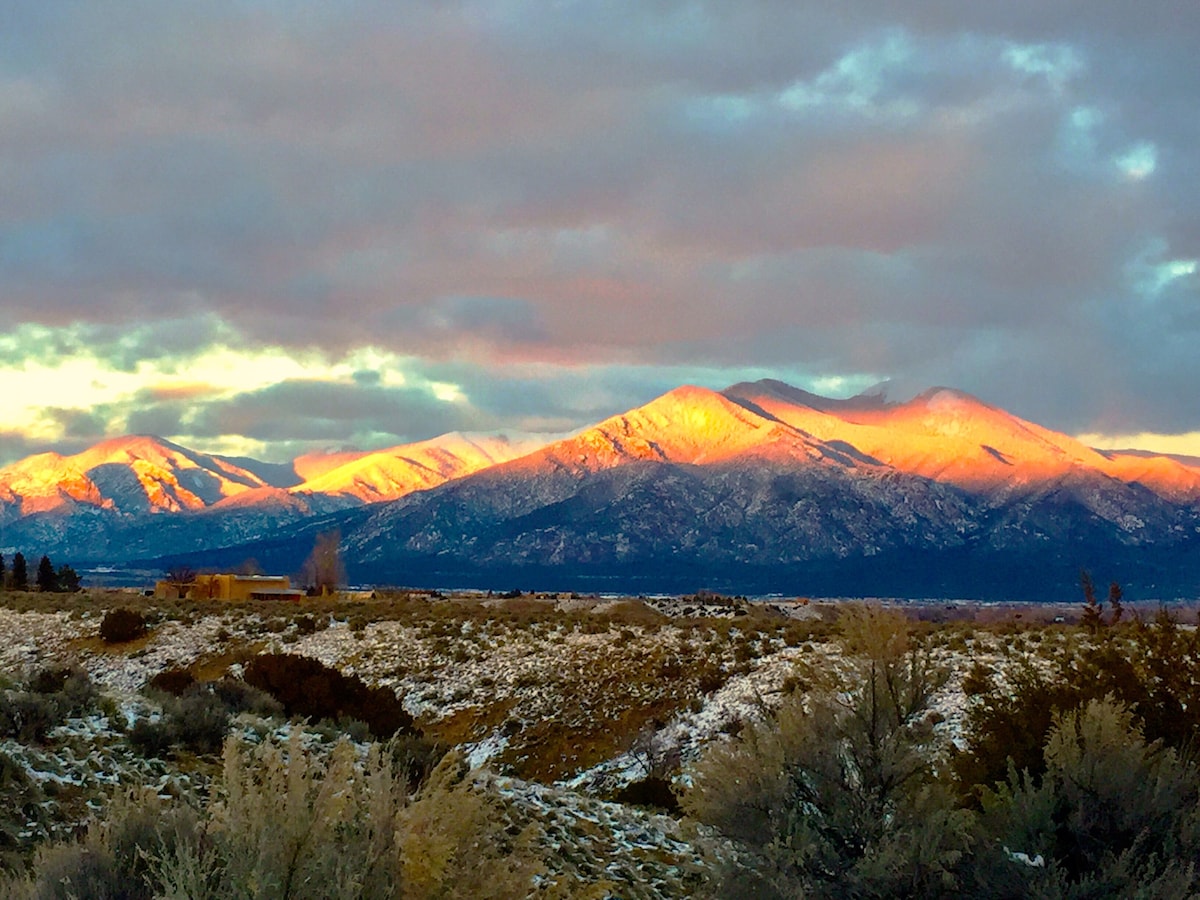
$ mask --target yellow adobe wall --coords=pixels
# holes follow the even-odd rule
[[[180,599],[180,592],[178,584],[176,582],[165,580],[160,580],[155,583],[154,597],[157,599]]]
[[[250,600],[252,592],[266,590],[290,590],[290,579],[286,576],[245,576],[230,574],[198,575],[190,592],[192,599]]]

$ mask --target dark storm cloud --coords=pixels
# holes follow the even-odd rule
[[[1061,429],[1199,430],[1198,275],[1187,264],[1200,258],[1199,69],[1193,61],[1200,11],[1195,3],[1048,4],[698,2],[216,3],[188,7],[124,0],[101,5],[14,2],[0,16],[0,332],[28,322],[75,327],[73,339],[123,370],[219,343],[320,348],[332,358],[365,344],[390,349],[463,388],[469,407],[385,387],[367,370],[345,385],[291,382],[229,401],[150,399],[132,422],[271,440],[344,438],[348,432],[405,435],[504,423],[580,424],[654,388],[752,371],[953,384]]]

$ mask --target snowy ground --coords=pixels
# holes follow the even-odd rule
[[[204,790],[207,774],[137,755],[123,736],[136,717],[156,715],[155,703],[142,695],[147,680],[166,669],[189,668],[207,678],[240,672],[240,662],[259,652],[299,653],[397,692],[425,732],[466,751],[471,764],[489,769],[479,776],[513,804],[514,816],[541,820],[551,840],[570,845],[555,878],[603,877],[615,885],[652,885],[638,896],[680,896],[700,864],[691,838],[677,821],[602,799],[645,774],[655,760],[693,761],[707,745],[766,713],[790,692],[822,678],[841,680],[850,666],[838,643],[803,631],[806,621],[820,621],[816,606],[794,603],[748,614],[743,603],[699,603],[687,599],[649,603],[667,619],[606,602],[550,601],[545,615],[505,616],[503,604],[446,612],[372,617],[370,604],[323,609],[244,606],[179,612],[155,622],[147,636],[125,645],[105,645],[98,636],[102,610],[18,612],[0,607],[0,671],[12,685],[42,666],[68,664],[84,667],[107,697],[109,713],[71,720],[53,733],[47,749],[0,741],[0,752],[18,762],[54,803],[75,802],[83,814],[124,785],[142,785],[173,794]],[[1034,639],[982,630],[958,635],[948,631],[931,644],[932,657],[950,673],[932,706],[937,729],[952,741],[960,736],[967,704],[962,681],[977,661],[1002,681],[1009,666],[1030,656],[1014,642]],[[44,837],[57,827],[49,814],[20,838]],[[1036,639],[1050,644],[1063,636],[1048,631]]]
[[[326,613],[311,634],[301,634],[294,621],[271,623],[271,614],[242,607],[216,613],[159,622],[145,639],[126,646],[105,646],[98,638],[100,614],[0,611],[0,667],[12,679],[50,662],[81,664],[101,687],[120,699],[135,696],[150,678],[165,669],[195,667],[216,659],[237,674],[236,654],[266,651],[302,654],[400,693],[408,710],[424,726],[465,747],[473,762],[511,771],[536,752],[530,741],[546,742],[549,732],[574,730],[605,752],[596,759],[593,746],[563,746],[562,758],[529,768],[562,783],[591,790],[609,790],[643,774],[646,753],[628,753],[634,734],[652,729],[655,754],[677,753],[684,761],[694,758],[708,741],[772,707],[802,672],[838,673],[843,662],[838,644],[811,639],[792,645],[776,634],[752,631],[743,618],[727,621],[725,632],[711,631],[689,619],[646,625],[616,622],[581,628],[579,617],[518,623],[497,619],[362,622]],[[951,676],[934,703],[940,729],[954,738],[961,732],[965,704],[961,682],[975,660],[1002,674],[1008,660],[1001,637],[980,631],[954,648],[940,646],[933,652]],[[687,600],[652,602],[662,612],[693,615],[699,605]],[[734,605],[704,604],[709,614],[733,613]],[[795,604],[789,613],[813,617],[813,608]]]

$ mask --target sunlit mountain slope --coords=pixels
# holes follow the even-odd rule
[[[258,476],[221,458],[192,451],[159,438],[144,435],[110,439],[74,455],[64,457],[54,453],[39,454],[0,469],[0,500],[11,504],[19,515],[67,510],[81,503],[124,513],[156,513],[199,509],[265,484]]]
[[[416,490],[423,490],[513,458],[534,448],[527,443],[511,441],[504,437],[473,436],[451,433],[423,442],[399,446],[357,457],[313,477],[292,489],[293,493],[352,499],[366,503],[398,498]]]
[[[735,385],[722,392],[686,385],[562,440],[538,446],[458,434],[372,453],[321,454],[270,467],[204,456],[156,439],[117,439],[70,458],[45,453],[0,470],[0,547],[23,547],[105,560],[186,555],[196,563],[231,566],[249,557],[282,571],[295,571],[320,532],[338,529],[351,577],[364,581],[454,583],[529,575],[546,583],[681,584],[755,585],[804,593],[805,578],[824,589],[941,596],[987,583],[997,593],[1027,582],[1042,590],[1045,571],[1054,571],[1059,586],[1077,579],[1080,566],[1124,567],[1145,579],[1144,590],[1200,588],[1200,468],[1187,460],[1131,451],[1101,452],[958,391],[939,387],[898,403],[876,390],[849,399],[828,399],[770,380]],[[271,485],[253,471],[280,476]]]

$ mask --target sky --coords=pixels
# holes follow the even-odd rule
[[[150,432],[202,450],[280,461],[316,448],[381,448],[450,431],[564,432],[641,404],[684,382],[718,388],[769,376],[830,396],[848,396],[885,380],[900,400],[934,384],[957,387],[1023,417],[1102,445],[1200,454],[1200,5],[1191,0],[965,3],[942,0],[730,0],[723,2],[497,0],[490,2],[9,0],[0,6],[0,464],[46,449],[72,453],[106,436]]]

